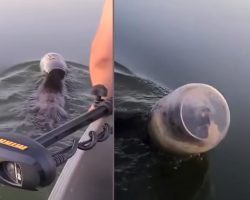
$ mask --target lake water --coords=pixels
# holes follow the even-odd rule
[[[131,75],[123,76],[122,85],[116,93],[119,98],[118,104],[120,112],[123,117],[119,117],[119,121],[125,130],[120,129],[116,141],[116,161],[117,165],[116,172],[116,199],[214,199],[219,200],[250,199],[250,193],[249,189],[250,179],[248,153],[250,149],[250,143],[248,119],[250,119],[250,91],[248,87],[250,83],[249,75],[250,71],[250,29],[249,25],[250,17],[250,3],[246,0],[234,1],[226,0],[196,1],[172,0],[162,1],[128,0],[126,1],[117,1],[115,5],[115,60],[138,75],[132,79],[137,80],[143,78],[153,81],[153,87],[148,87],[148,81],[137,87],[131,79]],[[153,93],[149,91],[160,87],[174,89],[184,84],[192,82],[200,82],[210,84],[218,89],[227,99],[231,113],[231,124],[227,137],[219,146],[202,157],[202,163],[198,160],[192,160],[181,165],[177,162],[176,166],[169,164],[168,160],[149,149],[150,144],[145,143],[140,137],[134,135],[137,127],[130,124],[136,124],[135,114],[131,115],[135,121],[126,124],[126,119],[130,119],[123,111],[131,110],[138,113],[142,113],[149,110],[154,101],[158,99],[167,92],[162,91]],[[116,74],[115,79],[116,84],[121,80],[121,75]]]
[[[39,61],[33,61],[16,65],[6,70],[0,74],[0,112],[2,113],[0,117],[0,130],[5,132],[6,134],[11,133],[18,133],[32,137],[36,137],[45,133],[48,131],[35,123],[35,116],[31,109],[31,102],[35,100],[30,100],[37,93],[37,89],[44,78],[39,67]],[[91,103],[93,98],[90,94],[91,90],[88,71],[88,67],[72,62],[68,62],[69,72],[66,77],[65,83],[66,83],[67,92],[65,96],[66,101],[65,109],[68,114],[67,120],[73,119],[86,111]],[[0,199],[15,199],[19,198],[24,199],[47,199],[49,193],[52,188],[53,184],[44,188],[40,188],[39,191],[28,191],[12,188],[8,186],[1,185],[0,190]],[[51,154],[69,145],[72,140],[72,137],[67,137],[60,142],[54,145],[50,148]],[[73,135],[78,138],[84,133],[84,129],[81,129]],[[60,166],[57,172],[59,176],[61,170]],[[63,123],[62,119],[57,125],[57,126]]]
[[[134,136],[135,132],[131,130],[119,133],[116,148],[116,155],[120,161],[117,165],[116,173],[120,175],[117,180],[117,190],[116,194],[119,199],[133,198],[156,199],[164,198],[167,191],[170,199],[175,195],[180,194],[179,199],[227,199],[231,200],[237,199],[246,200],[250,198],[250,193],[249,189],[250,181],[248,154],[250,150],[248,129],[248,119],[250,119],[250,92],[248,88],[250,81],[249,77],[250,53],[250,29],[249,25],[250,17],[250,3],[246,0],[218,0],[204,1],[192,0],[188,1],[180,0],[151,1],[141,0],[129,0],[125,1],[116,1],[115,10],[115,60],[139,75],[135,77],[124,68],[116,75],[120,90],[118,94],[118,105],[121,113],[126,119],[129,109],[133,115],[145,113],[157,99],[168,93],[168,88],[173,89],[186,83],[195,82],[201,82],[210,84],[219,89],[228,101],[231,112],[231,126],[227,137],[218,147],[202,157],[185,162],[172,158],[171,163],[166,157],[152,150],[150,145],[138,136]],[[38,68],[38,61],[46,52],[51,51],[59,52],[68,60],[88,65],[89,49],[100,16],[103,0],[41,1],[24,1],[12,0],[1,2],[0,13],[0,65],[1,71],[9,68],[13,79],[9,80],[5,73],[0,74],[7,87],[1,83],[3,97],[1,105],[2,113],[6,113],[6,109],[12,108],[12,115],[8,116],[1,115],[2,121],[1,125],[6,132],[14,124],[17,129],[23,131],[30,125],[25,122],[12,118],[19,112],[21,118],[25,111],[16,106],[21,100],[28,90],[27,86],[22,73],[32,74],[33,65]],[[29,199],[46,199],[50,188],[45,188],[38,192],[26,192],[1,185],[0,198],[5,200],[18,198]],[[15,93],[10,102],[7,97],[11,92]],[[20,67],[13,66],[20,63],[25,63]],[[15,80],[19,74],[22,79]],[[22,70],[15,74],[17,68]],[[16,81],[21,85],[16,86]],[[83,105],[83,110],[88,105]]]
[[[57,52],[61,54],[69,61],[70,71],[67,81],[69,85],[69,93],[66,102],[66,108],[70,118],[74,118],[88,109],[92,98],[90,94],[90,83],[87,65],[89,61],[89,53],[90,45],[95,33],[99,20],[104,0],[75,0],[69,1],[63,0],[47,1],[49,0],[37,1],[28,0],[22,1],[15,0],[7,1],[1,1],[0,12],[0,25],[1,29],[0,36],[0,86],[1,90],[0,95],[0,108],[1,112],[0,119],[0,127],[1,131],[10,132],[15,132],[28,135],[37,135],[43,132],[36,128],[32,122],[32,117],[28,111],[28,98],[35,93],[39,84],[43,78],[40,72],[39,64],[39,60],[46,52]],[[49,193],[52,188],[53,184],[52,185],[34,192],[21,190],[2,185],[0,185],[0,199],[6,200],[23,199],[32,199],[43,200],[48,198]],[[75,134],[79,137],[83,133],[83,129]]]
[[[11,1],[3,0],[1,1],[0,14],[0,25],[1,29],[0,36],[0,68],[7,68],[15,64],[39,59],[46,53],[51,51],[60,53],[68,60],[70,60],[87,65],[89,60],[89,53],[90,45],[96,31],[101,13],[104,0],[74,0],[70,1],[64,0],[56,0],[52,1],[46,0],[40,1],[24,0],[26,1],[12,0]]]

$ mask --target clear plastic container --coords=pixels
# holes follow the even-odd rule
[[[50,52],[52,53],[48,53],[43,56],[40,62],[40,67],[42,72],[46,73],[50,73],[53,69],[60,69],[66,72],[67,72],[68,68],[66,63],[62,55],[59,55],[61,54]]]
[[[154,142],[161,148],[166,150],[184,154],[196,154],[208,151],[218,145],[226,135],[230,124],[230,113],[228,105],[222,94],[217,90],[211,86],[204,84],[195,83],[191,84],[188,84],[178,88],[160,100],[152,109],[149,124],[149,133]]]

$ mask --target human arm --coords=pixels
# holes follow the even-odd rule
[[[111,97],[113,94],[113,0],[105,0],[105,2],[102,13],[99,25],[95,36],[91,44],[90,57],[89,69],[91,82],[92,86],[100,84],[104,85],[108,91],[108,97]]]

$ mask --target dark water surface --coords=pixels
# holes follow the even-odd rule
[[[209,163],[207,156],[204,155],[193,157],[182,158],[160,152],[153,146],[147,134],[147,123],[148,113],[155,102],[160,98],[168,94],[171,90],[147,79],[139,77],[131,72],[117,62],[115,75],[116,79],[115,92],[116,96],[115,105],[116,109],[115,124],[115,197],[122,200],[131,199],[157,200],[160,199],[198,199],[205,194],[211,198],[212,188],[210,180]]]
[[[44,78],[41,72],[40,73],[39,61],[35,61],[31,62],[25,63],[11,67],[0,74],[0,130],[7,134],[12,132],[32,136],[38,136],[44,134],[45,130],[42,129],[34,124],[34,115],[30,109],[30,97],[36,93],[40,84]],[[69,72],[66,77],[65,83],[68,91],[65,96],[66,100],[65,110],[68,114],[67,120],[73,119],[86,111],[89,107],[93,99],[94,98],[90,95],[91,91],[89,76],[88,71],[88,67],[72,62],[68,62]],[[23,199],[34,199],[43,200],[48,198],[49,193],[52,188],[53,184],[51,186],[41,189],[38,191],[28,191],[16,189],[8,186],[0,185],[0,199],[6,200]],[[69,136],[50,150],[51,152],[59,150],[69,144],[68,139],[73,140]],[[75,137],[79,137],[84,133],[84,129],[75,132]],[[60,174],[61,167],[56,171]]]
[[[125,76],[116,74],[115,79],[119,109],[124,110],[129,113],[137,108],[142,113],[147,112],[154,101],[158,99],[164,92],[153,94],[152,90],[158,91],[159,86],[146,83],[136,86],[135,82],[144,77],[164,87],[173,89],[186,83],[199,82],[210,84],[218,89],[225,97],[228,102],[231,113],[231,124],[228,134],[219,146],[205,155],[202,162],[195,160],[180,165],[176,171],[172,172],[167,160],[151,150],[151,146],[135,136],[139,131],[135,131],[138,126],[131,126],[139,118],[133,118],[130,123],[124,124],[128,117],[123,113],[123,121],[119,120],[124,129],[120,129],[116,146],[116,159],[119,164],[116,173],[118,182],[116,186],[117,190],[116,195],[120,199],[162,199],[214,199],[218,200],[225,199],[229,200],[240,199],[245,200],[250,199],[250,163],[248,156],[250,149],[249,125],[250,113],[250,92],[249,88],[250,82],[249,76],[250,72],[250,29],[249,25],[250,17],[250,2],[245,0],[235,1],[216,0],[208,1],[186,1],[182,0],[152,1],[139,0],[135,1],[130,0],[126,1],[117,1],[115,8],[115,60],[136,73],[138,77]],[[189,194],[185,193],[189,187],[193,188]]]

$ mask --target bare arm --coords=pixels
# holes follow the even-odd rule
[[[89,67],[90,75],[92,86],[99,84],[104,85],[108,90],[108,97],[111,97],[113,94],[113,0],[106,0],[104,5],[103,10],[98,29],[95,36],[91,46],[90,59]]]

